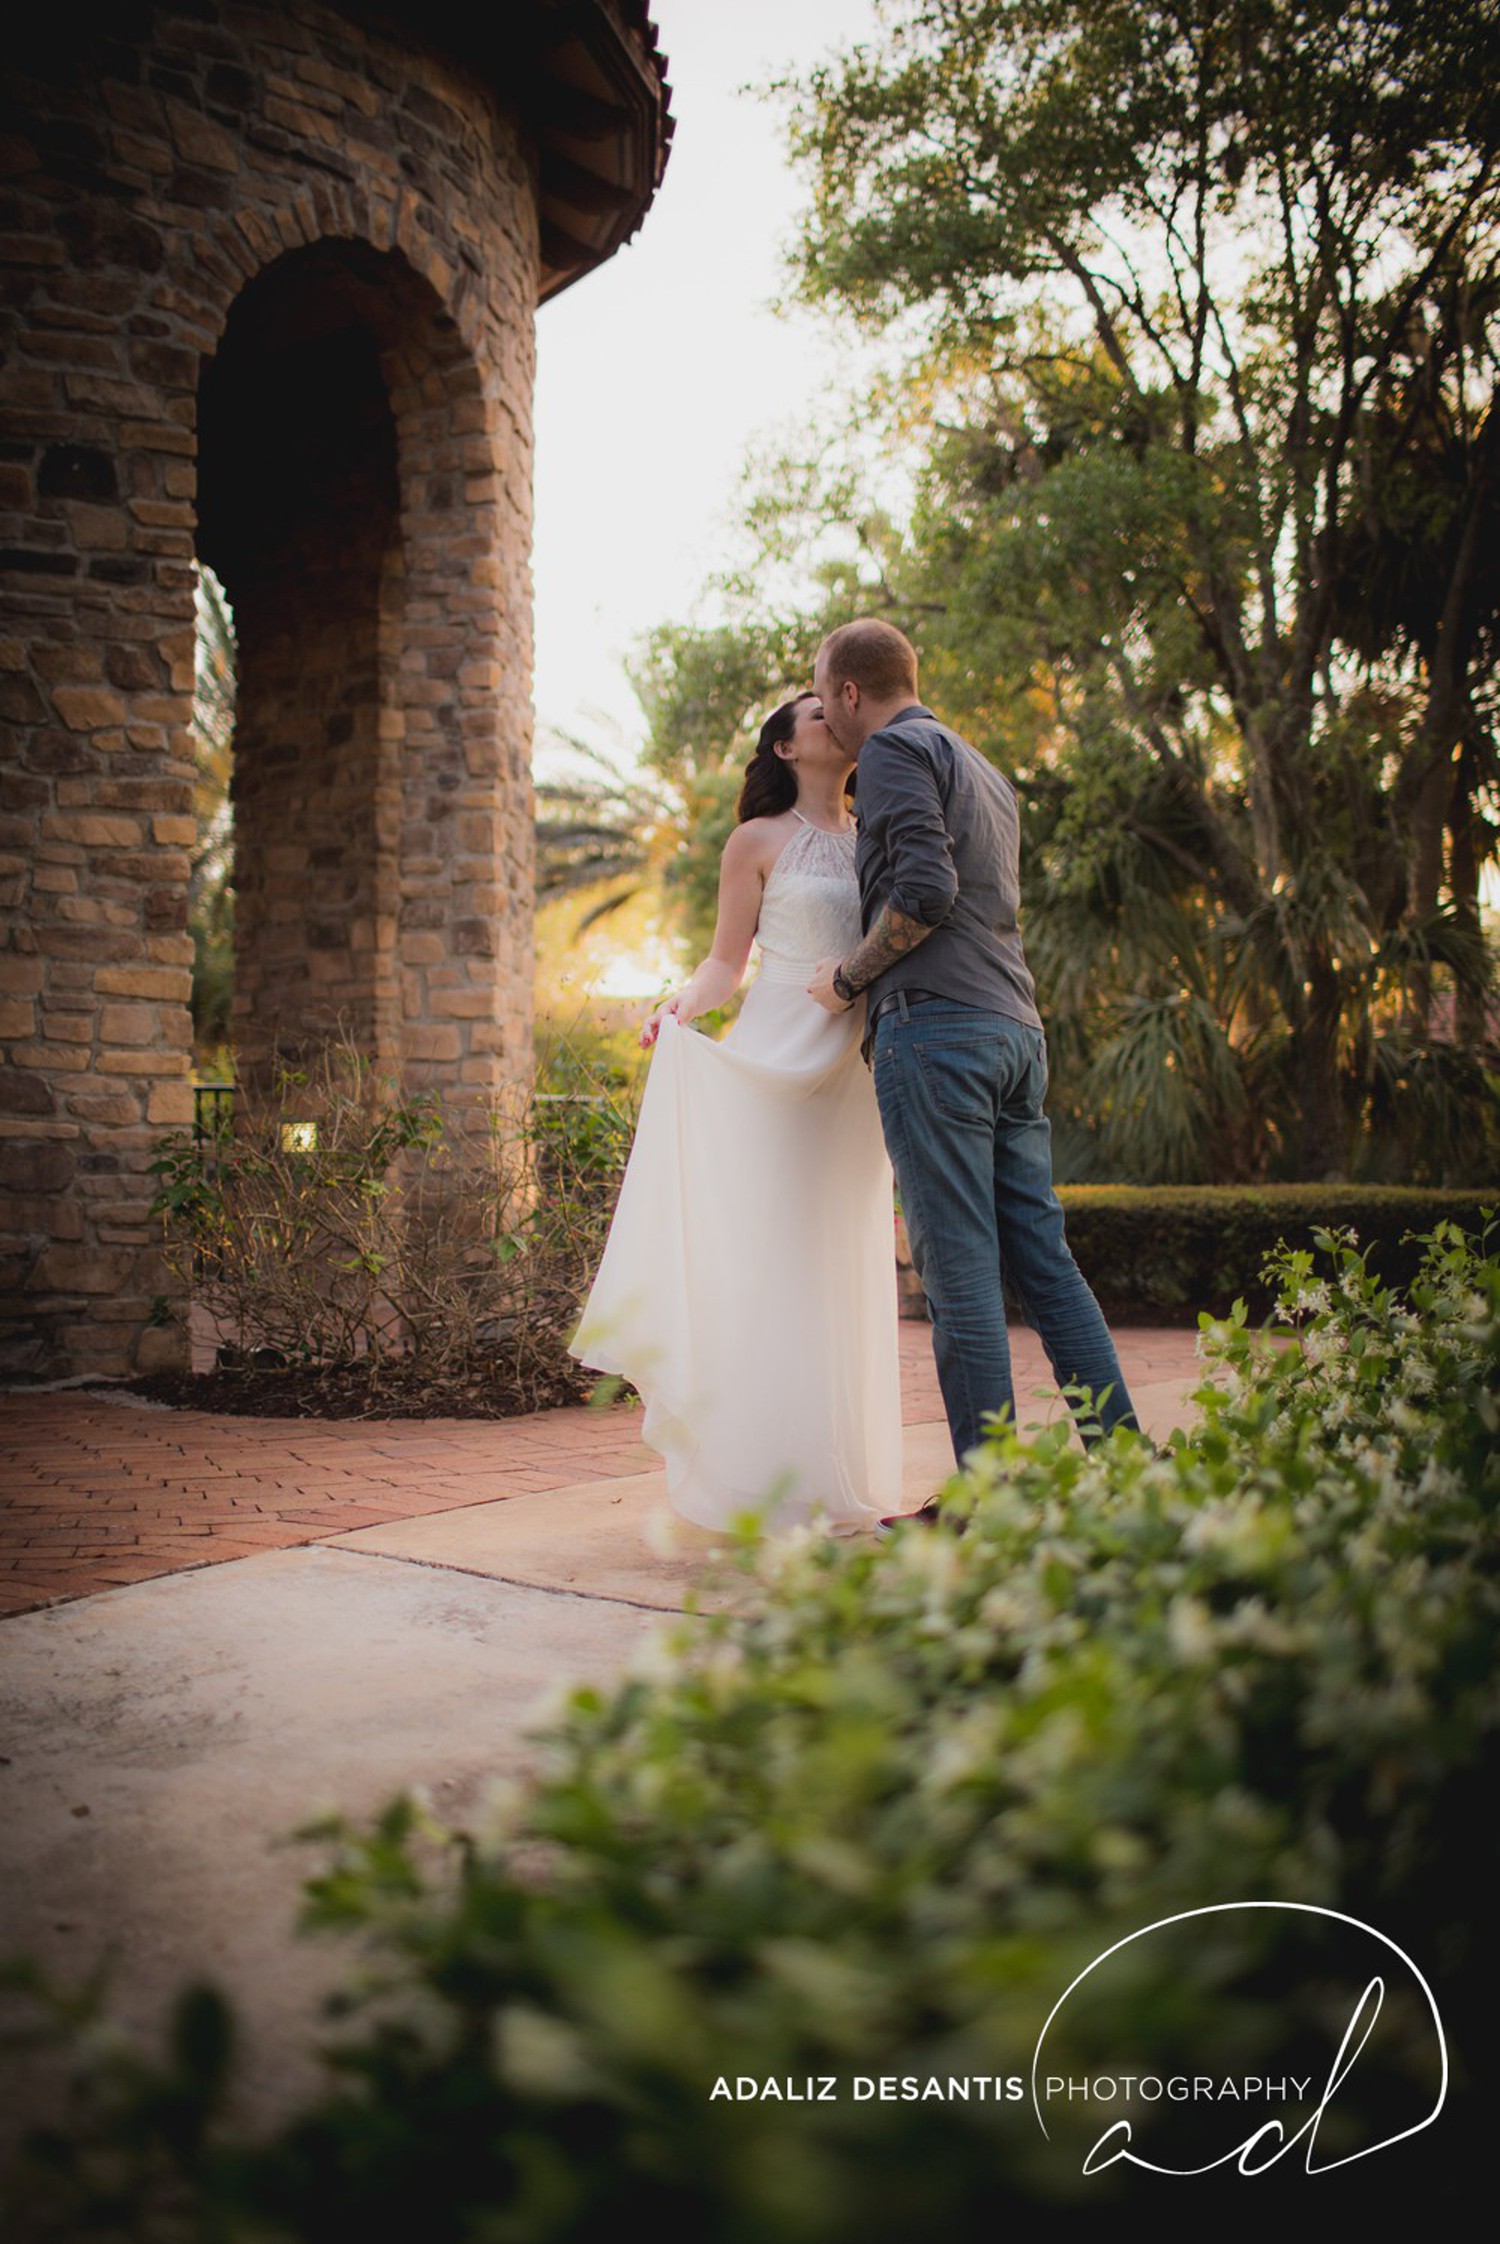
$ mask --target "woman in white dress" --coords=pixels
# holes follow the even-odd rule
[[[646,1023],[641,1042],[655,1048],[634,1142],[606,1248],[571,1351],[588,1366],[627,1378],[645,1402],[644,1438],[664,1456],[671,1505],[698,1526],[721,1530],[751,1512],[762,1527],[871,1525],[901,1507],[901,1445],[892,1184],[871,1077],[860,1055],[865,1004],[834,1017],[806,993],[815,965],[845,952],[861,931],[847,784],[854,760],[832,740],[817,697],[805,693],[776,710],[763,726],[721,864],[718,920],[711,954]],[[741,983],[755,942],[760,968],[733,1027],[720,1042],[688,1029],[694,1018],[721,1005]]]

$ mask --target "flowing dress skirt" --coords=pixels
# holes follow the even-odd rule
[[[870,1075],[859,1054],[864,1005],[835,1018],[805,994],[812,964],[767,960],[723,1042],[665,1019],[655,1051],[609,1240],[571,1352],[589,1366],[627,1378],[645,1401],[644,1438],[664,1456],[671,1505],[699,1526],[723,1529],[748,1510],[773,1529],[813,1520],[862,1525],[901,1508],[901,1442],[892,1181]]]

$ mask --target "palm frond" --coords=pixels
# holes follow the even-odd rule
[[[1248,1105],[1239,1062],[1214,1007],[1202,997],[1182,992],[1166,997],[1128,999],[1119,1011],[1115,1030],[1097,1050],[1087,1076],[1087,1096],[1102,1122],[1103,1144],[1114,1173],[1142,1182],[1194,1182],[1213,1174],[1220,1134],[1242,1121]]]

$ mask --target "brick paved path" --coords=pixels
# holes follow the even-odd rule
[[[249,1418],[150,1407],[94,1389],[0,1395],[0,1617],[135,1581],[407,1518],[649,1470],[659,1461],[639,1440],[639,1409],[573,1407],[505,1421],[439,1420],[333,1421]],[[1131,1388],[1193,1376],[1196,1334],[1153,1329],[1116,1334]],[[926,1324],[901,1325],[903,1416],[908,1425],[940,1420],[942,1413]],[[1022,1404],[1049,1376],[1033,1335],[1014,1333],[1016,1385]]]

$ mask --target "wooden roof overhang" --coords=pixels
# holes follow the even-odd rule
[[[518,112],[537,149],[541,264],[537,301],[547,301],[613,255],[638,229],[663,177],[674,127],[664,58],[646,0],[477,0],[423,0],[404,6],[398,1],[384,9],[349,9],[367,20],[382,13],[406,22],[417,36],[479,72]]]

